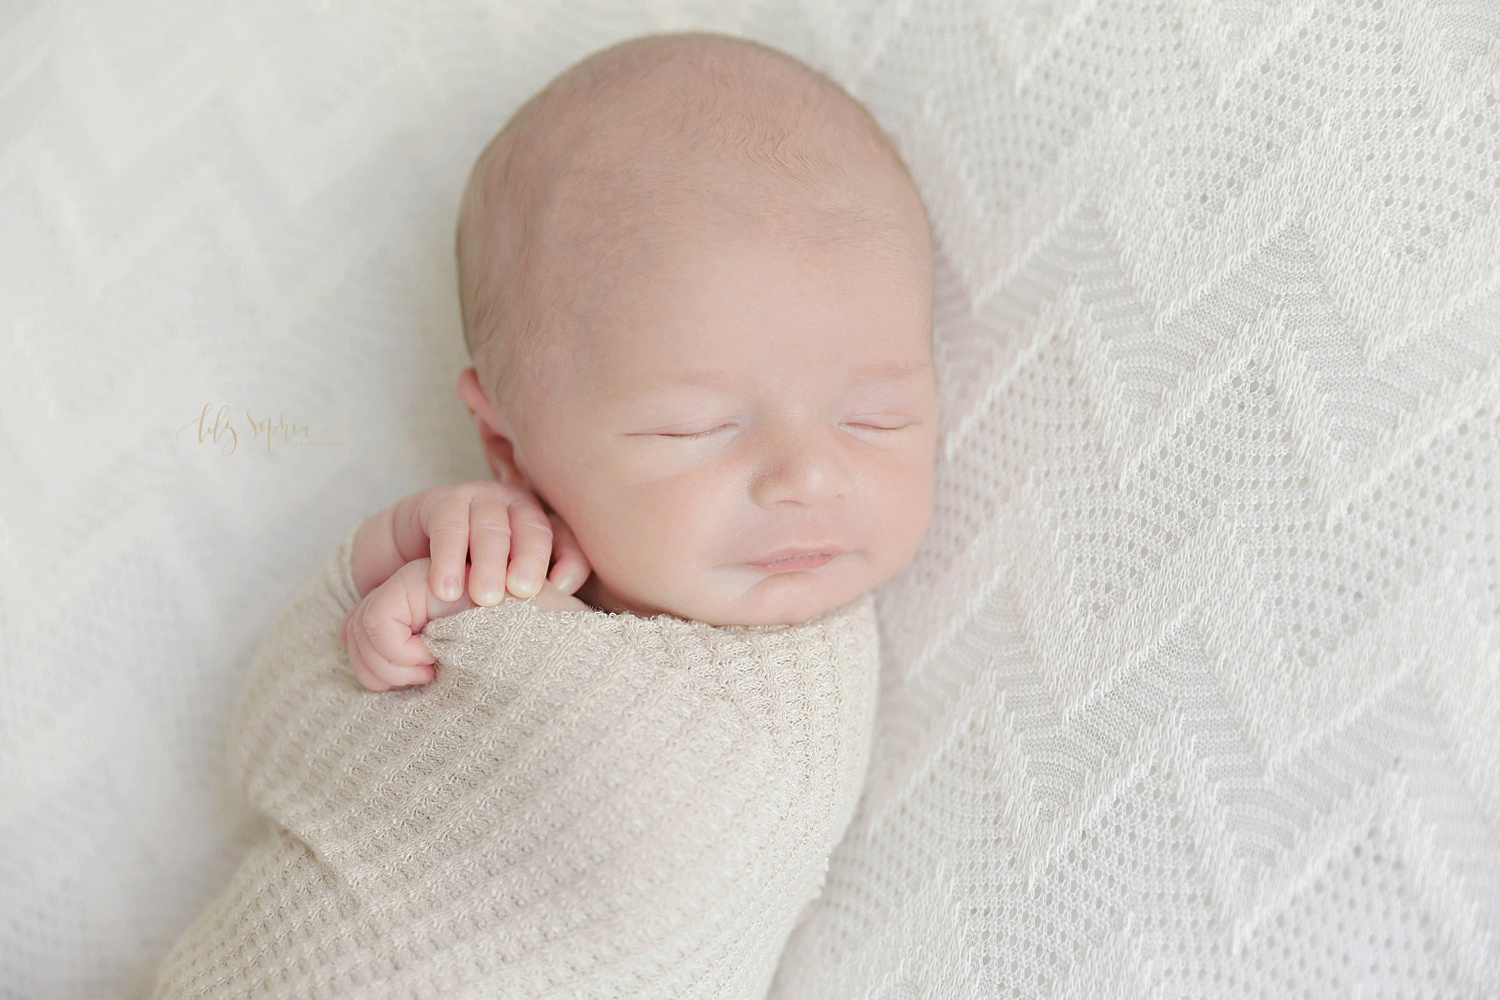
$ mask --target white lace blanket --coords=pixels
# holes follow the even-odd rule
[[[763,997],[797,914],[820,891],[831,850],[848,824],[866,773],[878,684],[879,642],[870,596],[800,626],[713,627],[670,617],[545,612],[517,600],[433,621],[424,635],[440,666],[430,686],[378,694],[358,686],[337,639],[338,624],[355,602],[346,541],[260,642],[230,740],[245,794],[273,820],[272,835],[249,853],[232,882],[171,949],[159,975],[156,997],[256,997]]]

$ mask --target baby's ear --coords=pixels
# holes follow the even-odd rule
[[[513,446],[504,423],[497,415],[481,385],[475,367],[469,367],[460,372],[455,388],[457,397],[469,411],[482,447],[486,463],[494,479],[503,484],[525,487],[526,480],[514,461]]]
[[[473,417],[482,414],[493,417],[493,409],[480,383],[475,366],[470,366],[461,370],[455,385],[455,395]]]

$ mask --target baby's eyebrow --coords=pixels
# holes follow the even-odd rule
[[[884,383],[915,381],[927,377],[931,369],[928,363],[907,360],[897,361],[886,360],[868,363],[855,370],[857,384]],[[729,370],[691,370],[676,372],[657,372],[643,380],[642,388],[647,389],[676,384],[695,385],[709,387],[722,387],[731,381],[736,373]]]
[[[856,375],[861,383],[874,382],[887,382],[914,381],[929,375],[932,367],[926,362],[904,361],[885,361],[870,363],[858,369]]]

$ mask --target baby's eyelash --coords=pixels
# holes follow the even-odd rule
[[[683,433],[665,433],[660,435],[676,439],[687,440],[702,438],[732,426],[727,424],[703,431],[689,434]],[[872,430],[892,432],[901,430],[910,425],[891,427],[856,422],[852,425]]]
[[[663,434],[663,436],[679,439],[691,439],[704,437],[726,428],[731,425],[723,425],[705,431],[689,434]]]

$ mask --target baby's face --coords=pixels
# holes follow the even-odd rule
[[[929,525],[933,487],[938,400],[931,356],[931,266],[865,248],[811,252],[761,235],[715,236],[679,246],[651,271],[656,280],[606,304],[579,339],[547,358],[548,384],[535,388],[515,453],[532,486],[572,528],[595,573],[577,595],[594,607],[646,616],[663,612],[716,625],[799,623],[854,599],[895,575],[915,555]],[[826,553],[827,559],[764,565],[787,549]]]

